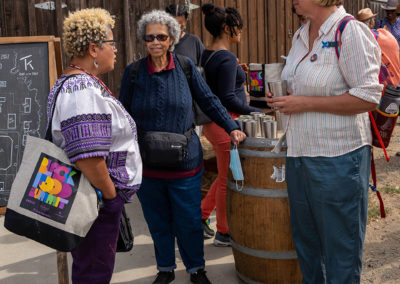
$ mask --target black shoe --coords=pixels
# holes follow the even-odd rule
[[[175,279],[174,271],[159,271],[156,278],[152,283],[153,284],[167,284],[171,282]]]
[[[202,224],[204,232],[204,237],[208,239],[209,238],[213,237],[215,233],[215,232],[211,227],[209,222],[208,219],[202,219]]]
[[[226,247],[231,245],[230,241],[230,237],[229,234],[223,234],[217,231],[217,232],[214,239],[214,245],[218,247]]]
[[[206,271],[204,269],[200,269],[196,272],[191,274],[190,277],[191,282],[197,284],[211,284],[211,283],[207,277],[206,275]]]

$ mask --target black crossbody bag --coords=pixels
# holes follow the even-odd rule
[[[187,157],[187,146],[193,133],[193,128],[191,128],[183,134],[167,132],[151,131],[143,132],[145,131],[139,131],[139,143],[142,160],[145,166],[156,168],[176,168],[182,166],[185,158]]]

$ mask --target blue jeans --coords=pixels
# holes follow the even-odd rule
[[[303,283],[308,284],[312,283],[319,284],[327,283],[332,284],[360,283],[362,260],[362,252],[366,227],[368,204],[368,192],[371,156],[371,146],[365,146],[342,156],[334,157],[288,157],[286,161],[287,173],[287,182],[290,206],[292,233],[303,277]]]
[[[137,194],[142,206],[143,213],[147,223],[154,243],[157,266],[158,271],[170,271],[176,268],[175,257],[175,237],[176,237],[179,250],[184,264],[188,273],[192,273],[205,266],[203,246],[204,246],[204,240],[203,231],[201,223],[201,193],[202,171],[195,176],[187,178],[169,179],[153,178],[143,177],[141,187]]]

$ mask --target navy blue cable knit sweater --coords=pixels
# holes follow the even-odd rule
[[[193,124],[192,95],[202,110],[206,114],[229,134],[232,130],[239,129],[238,125],[232,120],[218,98],[211,91],[207,84],[203,79],[191,60],[187,58],[192,68],[192,78],[193,94],[191,95],[189,86],[184,72],[174,54],[175,69],[170,70],[166,70],[149,75],[146,60],[142,58],[135,80],[134,90],[132,90],[130,75],[133,64],[131,64],[125,69],[121,84],[119,99],[126,108],[129,109],[139,129],[143,131],[161,131],[178,133],[182,134],[191,128]],[[188,156],[181,168],[176,169],[176,171],[186,171],[196,169],[201,165],[203,158],[201,145],[197,134],[193,131],[192,137],[188,145]],[[132,101],[128,103],[129,93],[134,91]]]

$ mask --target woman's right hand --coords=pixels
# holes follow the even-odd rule
[[[240,130],[233,130],[230,134],[230,136],[232,144],[237,145],[241,142],[246,138],[246,134]]]
[[[75,163],[77,167],[85,176],[94,187],[100,190],[104,199],[114,199],[117,195],[115,187],[109,175],[107,167],[105,161],[103,157],[92,157],[90,158],[78,159]]]

